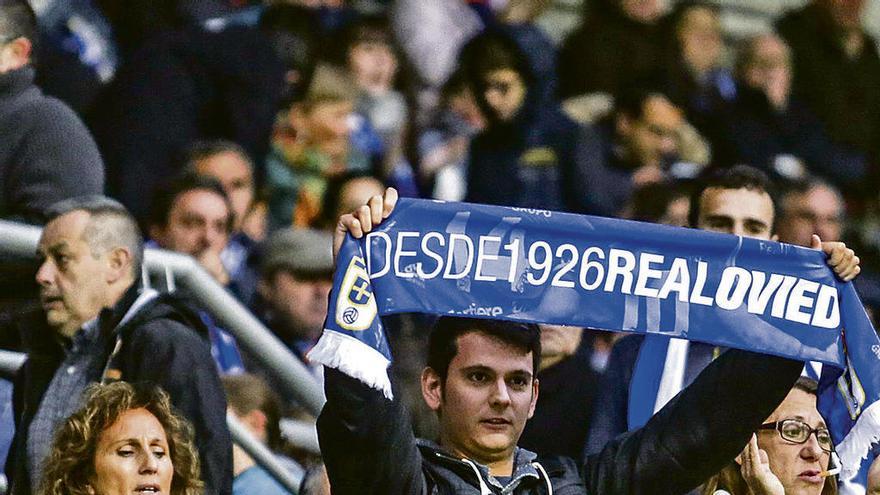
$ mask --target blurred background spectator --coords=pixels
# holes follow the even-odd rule
[[[602,92],[613,95],[619,93],[630,84],[657,72],[662,65],[665,43],[662,37],[661,20],[664,15],[664,3],[660,0],[597,0],[584,3],[585,8],[589,8],[582,26],[567,38],[560,49],[559,60],[560,95],[565,98],[589,93]]]
[[[104,185],[104,170],[102,160],[94,141],[82,122],[68,106],[56,99],[44,95],[34,83],[35,69],[33,62],[39,35],[35,15],[25,0],[0,3],[0,108],[0,175],[0,216],[31,222],[43,222],[46,208],[57,201],[75,196],[102,193]]]
[[[223,384],[227,399],[229,411],[254,437],[279,455],[283,441],[280,428],[281,411],[277,395],[258,377],[249,373],[223,377]],[[233,445],[233,495],[263,494],[268,495],[286,495],[290,493],[258,464],[239,445]],[[282,463],[287,459],[281,456]],[[290,464],[292,460],[286,462]]]
[[[267,176],[266,185],[270,230],[295,226],[310,226],[320,215],[328,179],[348,172],[374,171],[381,156],[381,142],[372,130],[362,127],[351,129],[357,92],[353,79],[345,71],[325,64],[317,69],[305,94],[284,112],[279,120],[273,141],[272,151],[267,162]]]
[[[487,31],[471,40],[462,50],[461,61],[465,78],[486,121],[486,128],[471,141],[468,160],[466,200],[472,202],[573,211],[583,211],[582,173],[581,169],[589,167],[579,127],[564,114],[557,103],[542,93],[536,85],[538,75],[532,71],[522,50],[510,36],[500,31]]]
[[[772,33],[757,36],[746,41],[737,59],[737,92],[735,100],[727,107],[728,112],[721,112],[722,129],[718,132],[719,141],[716,145],[717,162],[723,164],[748,163],[761,168],[779,178],[790,180],[804,179],[809,175],[819,175],[842,187],[856,185],[866,177],[866,161],[863,155],[839,146],[828,137],[821,122],[792,95],[792,67],[789,46],[778,36]]]
[[[549,325],[541,325],[541,360],[537,375],[542,386],[535,412],[523,431],[519,445],[536,453],[547,456],[555,455],[579,458],[588,433],[593,409],[593,399],[598,387],[600,373],[591,368],[589,339],[584,339],[584,329]],[[547,435],[546,431],[565,431],[565,436]]]
[[[307,229],[284,229],[278,231],[269,238],[263,252],[258,290],[259,297],[255,303],[256,312],[270,330],[287,346],[289,350],[305,364],[309,365],[306,355],[320,337],[327,312],[333,266],[331,252],[331,233]],[[319,377],[323,369],[313,366],[312,371]]]
[[[794,72],[793,84],[794,92],[823,123],[832,139],[876,158],[878,149],[880,128],[880,95],[876,90],[880,82],[880,63],[875,38],[864,32],[862,15],[868,2],[861,0],[812,0],[809,4],[782,17],[776,25],[778,31],[791,47]]]
[[[711,138],[718,112],[736,94],[732,72],[726,67],[725,48],[718,6],[705,2],[683,1],[676,4],[675,8],[664,21],[668,32],[664,35],[669,46],[664,64],[658,71],[657,79],[661,83],[670,99],[683,110],[687,119],[703,134]]]

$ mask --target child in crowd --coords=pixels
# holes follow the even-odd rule
[[[266,165],[266,185],[268,196],[270,230],[292,225],[308,226],[319,217],[327,180],[346,172],[372,170],[373,164],[370,154],[352,143],[352,117],[357,96],[353,82],[343,71],[329,66],[318,66],[307,92],[280,116],[273,141],[273,147]]]

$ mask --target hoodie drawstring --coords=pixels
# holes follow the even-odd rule
[[[470,460],[465,458],[466,459],[461,459],[470,466],[474,471],[479,481],[481,495],[493,495],[490,489],[483,479],[477,466]]]
[[[531,462],[532,466],[536,468],[543,476],[546,483],[547,489],[547,495],[553,495],[553,490],[551,482],[549,476],[541,464],[537,462]]]

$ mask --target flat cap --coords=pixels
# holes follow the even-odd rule
[[[268,274],[282,269],[294,273],[311,274],[318,275],[331,273],[334,268],[332,257],[332,235],[325,231],[301,228],[285,228],[273,233],[266,242],[263,253],[262,274]]]

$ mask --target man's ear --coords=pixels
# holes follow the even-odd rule
[[[107,262],[110,269],[107,276],[107,282],[113,283],[126,276],[131,274],[132,255],[128,248],[122,247],[118,247],[111,249],[107,256]]]
[[[777,234],[773,234],[770,239],[771,241],[778,242],[779,238]]]
[[[531,400],[529,410],[528,418],[532,418],[535,410],[539,394],[539,380],[536,378],[533,379],[532,390],[533,394]]]
[[[256,288],[258,293],[263,299],[268,300],[270,295],[273,291],[272,288],[272,284],[265,279],[265,277],[261,277],[258,282]]]
[[[443,399],[443,379],[430,367],[425,367],[421,376],[421,386],[423,398],[430,409],[434,411],[438,411],[442,405]]]

